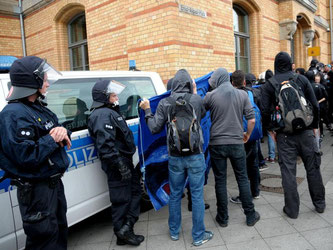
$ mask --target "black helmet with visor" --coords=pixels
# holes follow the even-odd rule
[[[104,106],[105,105],[110,103],[109,98],[112,93],[117,95],[121,94],[126,87],[126,86],[121,83],[114,80],[103,80],[96,82],[92,90],[92,94],[93,102],[91,108],[92,109]]]
[[[28,56],[17,60],[13,63],[10,69],[10,77],[12,86],[6,99],[8,101],[20,99],[34,94],[43,87],[43,83],[47,80],[51,84],[57,80],[61,77],[61,73],[51,66],[47,61],[35,56]]]

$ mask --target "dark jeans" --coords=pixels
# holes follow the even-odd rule
[[[258,158],[259,166],[261,166],[265,165],[265,160],[262,154],[261,147],[261,145],[260,140],[257,144],[258,148]]]
[[[215,178],[215,187],[217,202],[217,219],[224,223],[228,223],[228,205],[227,182],[226,178],[227,176],[227,159],[229,158],[231,162],[237,181],[240,194],[240,199],[242,202],[242,206],[248,222],[249,223],[253,222],[255,218],[255,212],[246,169],[246,156],[244,146],[244,144],[229,144],[227,145],[210,145],[209,148],[211,156],[211,161],[214,174]]]
[[[299,155],[302,159],[307,175],[308,187],[312,201],[315,207],[321,208],[325,208],[325,191],[320,170],[321,157],[316,144],[314,134],[312,130],[306,130],[296,135],[292,135],[283,133],[277,133],[277,141],[279,157],[279,162],[282,178],[282,185],[284,190],[285,206],[285,210],[288,215],[292,217],[297,217],[299,213],[299,207],[300,203],[299,196],[297,189],[296,175],[297,165],[297,156]]]
[[[112,205],[112,219],[114,227],[115,232],[119,231],[122,226],[125,222],[127,220],[131,221],[134,224],[138,219],[140,212],[141,189],[140,182],[140,178],[139,174],[138,169],[134,169],[131,159],[123,159],[126,160],[131,171],[132,175],[131,180],[125,181],[121,181],[121,176],[119,170],[115,167],[104,168],[107,174],[110,198]]]
[[[51,188],[47,182],[44,182],[32,184],[32,189],[28,192],[21,188],[17,188],[17,197],[22,218],[24,231],[27,236],[25,249],[41,250],[44,249],[56,250],[67,249],[67,239],[68,231],[66,213],[67,209],[67,205],[64,191],[64,187],[60,179],[55,186]]]
[[[258,154],[258,141],[250,141],[252,142],[248,142],[245,144],[246,158],[247,172],[250,183],[251,193],[253,197],[259,196],[260,192],[259,186],[260,182],[260,178]]]

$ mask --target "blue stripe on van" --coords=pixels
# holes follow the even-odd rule
[[[92,164],[98,160],[97,150],[94,145],[93,139],[89,136],[80,136],[72,140],[72,145],[71,149],[66,151],[70,161],[70,164],[67,171],[70,171]],[[7,192],[9,191],[10,182],[9,178],[0,183],[0,193]],[[138,141],[138,125],[134,124],[129,126],[133,133],[135,144],[137,147]],[[4,171],[0,169],[0,177],[4,176]]]

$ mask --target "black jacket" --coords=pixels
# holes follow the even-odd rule
[[[275,88],[269,80],[268,82],[261,87],[262,100],[262,114],[263,124],[264,128],[270,130],[270,117],[273,111],[273,108],[277,105],[276,101],[275,92]],[[310,83],[307,78],[302,75],[299,75],[296,82],[301,88],[304,94],[306,99],[310,102],[313,108],[313,112],[314,118],[312,124],[307,128],[309,129],[318,128],[319,116],[319,106],[315,95],[312,87]],[[289,55],[285,52],[280,52],[275,59],[275,78],[279,84],[284,81],[291,79],[296,74],[292,72],[291,63],[291,59]]]
[[[106,168],[111,165],[118,166],[118,161],[123,161],[123,157],[130,159],[136,151],[136,147],[134,142],[134,138],[131,130],[129,129],[125,120],[118,112],[111,108],[106,106],[102,106],[93,110],[93,111],[90,115],[88,122],[88,128],[90,135],[94,141],[100,158],[102,162],[102,167],[105,172]]]

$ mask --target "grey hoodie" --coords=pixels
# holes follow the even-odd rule
[[[171,95],[174,99],[183,98],[185,97],[185,94],[190,93],[191,95],[190,102],[193,107],[200,122],[205,115],[206,111],[203,105],[203,101],[199,95],[192,94],[193,92],[192,79],[189,74],[185,69],[180,69],[176,74],[172,80],[171,89]],[[151,109],[145,109],[145,116],[148,127],[152,134],[158,133],[163,129],[165,125],[168,120],[168,112],[170,104],[166,98],[160,101],[154,115],[152,114]],[[179,156],[177,153],[169,152],[169,154],[175,156]]]
[[[210,79],[209,82],[214,91],[207,93],[204,99],[204,104],[207,111],[210,111],[211,121],[212,123],[210,133],[210,145],[243,144],[243,114],[247,120],[255,118],[255,114],[247,94],[245,91],[233,87],[230,82],[230,77],[226,69],[220,68],[215,70]]]

